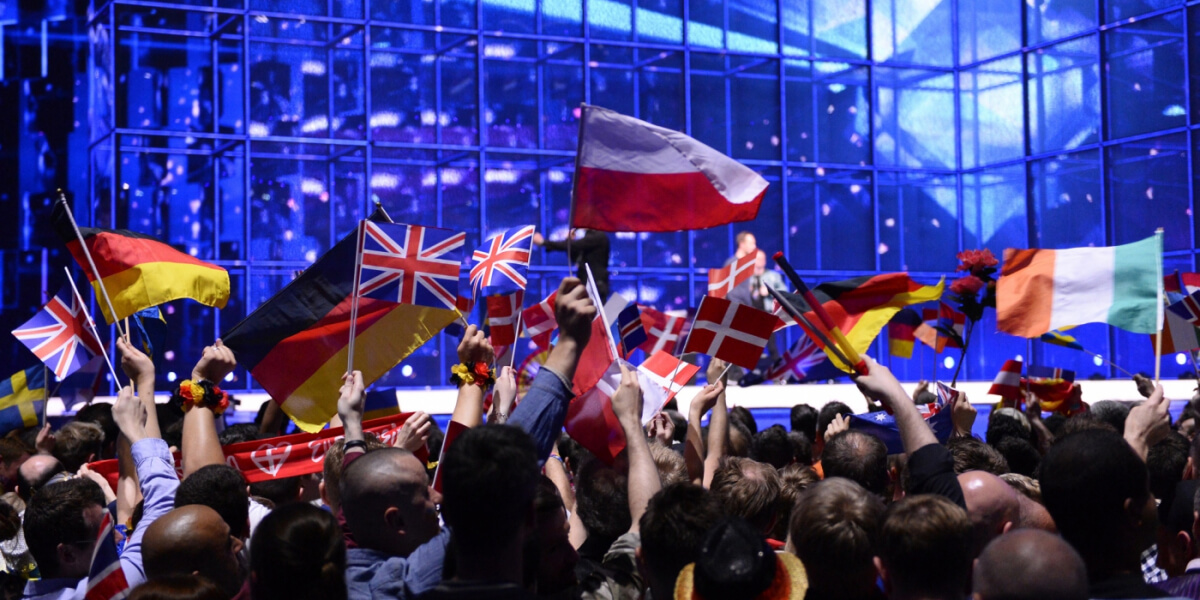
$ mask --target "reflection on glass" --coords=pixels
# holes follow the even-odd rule
[[[1024,152],[1024,122],[1020,57],[1013,57],[986,63],[960,74],[961,140],[963,168],[972,168],[1020,157]]]
[[[1098,36],[1092,35],[1042,49],[1026,56],[1029,79],[1026,86],[1028,99],[1030,141],[1031,151],[1035,153],[1074,148],[1095,142],[1099,139],[1100,123],[1100,89],[1099,44]]]
[[[1074,154],[1054,157],[1030,163],[1029,192],[1033,199],[1036,212],[1036,246],[1046,248],[1063,248],[1106,245],[1106,240],[1102,204],[1102,183],[1099,151],[1087,151]]]

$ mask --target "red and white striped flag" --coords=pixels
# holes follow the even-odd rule
[[[702,229],[756,218],[768,182],[751,169],[686,135],[599,107],[583,105],[574,193],[573,226],[608,231],[646,232]]]
[[[129,591],[129,586],[121,566],[113,534],[114,526],[112,517],[108,511],[104,511],[89,571],[85,600],[115,600],[125,598]]]
[[[708,290],[707,295],[719,298],[725,298],[734,289],[753,275],[754,271],[754,264],[757,254],[750,253],[719,269],[708,269]]]
[[[493,347],[506,346],[512,345],[517,340],[517,321],[521,311],[524,292],[518,291],[513,293],[486,297],[486,302],[491,341]]]
[[[695,352],[708,355],[748,369],[755,368],[770,337],[780,319],[770,313],[723,299],[707,296],[702,299],[684,349],[684,353]]]
[[[990,395],[998,395],[1005,399],[1019,398],[1021,395],[1021,377],[1023,369],[1023,364],[1021,360],[1010,359],[1005,362],[1002,368],[998,373],[988,393]]]
[[[687,321],[686,314],[672,313],[665,313],[650,307],[641,306],[641,318],[649,339],[639,347],[649,355],[662,351],[673,355],[676,346],[680,339]]]
[[[527,309],[522,312],[522,321],[526,335],[532,339],[539,349],[545,349],[549,347],[550,341],[557,328],[555,309],[557,290],[542,301]]]

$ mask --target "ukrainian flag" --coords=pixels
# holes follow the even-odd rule
[[[44,406],[46,388],[45,369],[41,364],[19,372],[0,383],[0,435],[4,435],[13,430],[41,426],[43,422]]]

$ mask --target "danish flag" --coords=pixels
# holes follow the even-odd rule
[[[503,231],[490,237],[481,248],[476,250],[473,254],[474,265],[471,269],[470,280],[472,289],[484,291],[485,295],[501,294],[525,289],[527,282],[526,273],[528,266],[535,226],[530,225]]]
[[[684,349],[684,353],[695,352],[705,354],[748,369],[755,368],[769,339],[780,319],[771,313],[724,299],[707,296],[702,299]]]
[[[540,350],[548,348],[553,334],[557,327],[555,308],[557,290],[542,301],[535,305],[523,311],[521,319],[527,336],[531,338]]]
[[[517,291],[510,294],[487,296],[486,301],[492,347],[509,346],[516,342],[517,334],[517,322],[523,302],[524,291]]]
[[[101,346],[99,342],[87,327],[87,316],[69,285],[59,290],[46,306],[12,333],[52,370],[59,379],[66,377],[86,364],[96,355],[101,353]]]
[[[423,226],[362,221],[361,226],[361,271],[359,281],[359,295],[392,302],[453,310],[456,308],[461,249],[465,242],[465,233]]]
[[[750,253],[737,259],[725,267],[718,269],[708,269],[708,290],[707,295],[719,298],[724,298],[734,289],[753,275],[753,268],[757,253]]]
[[[105,511],[97,539],[88,576],[85,600],[114,600],[125,598],[129,591],[129,585],[122,569],[113,534],[114,526],[111,514]]]
[[[687,321],[685,314],[664,313],[653,308],[643,306],[641,317],[648,339],[640,347],[648,356],[660,351],[673,354]]]
[[[826,356],[819,346],[814,342],[810,336],[805,335],[800,337],[796,344],[783,355],[770,369],[764,378],[770,380],[790,375],[794,375],[798,379],[803,380],[809,370],[826,360]]]

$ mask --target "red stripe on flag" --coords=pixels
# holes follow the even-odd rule
[[[756,217],[764,191],[753,201],[740,204],[732,204],[717,191],[707,176],[700,172],[672,174],[647,174],[613,171],[581,166],[577,171],[574,221],[572,225],[606,231],[627,231],[629,223],[639,223],[637,231],[674,231],[706,228],[728,223],[751,220]]]
[[[162,262],[187,264],[222,270],[219,266],[197,259],[160,241],[152,239],[126,236],[119,233],[106,231],[84,237],[88,244],[88,248],[102,279],[124,271],[134,266],[147,263]],[[66,245],[76,261],[81,265],[88,265],[87,260],[78,241],[71,241]],[[95,280],[90,268],[84,268],[90,282]]]

